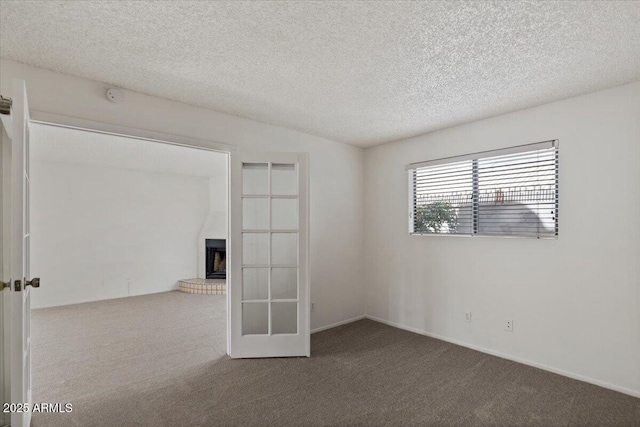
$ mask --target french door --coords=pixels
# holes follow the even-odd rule
[[[241,151],[231,153],[230,230],[231,275],[228,288],[229,330],[228,353],[233,358],[310,356],[310,298],[308,262],[309,256],[309,198],[308,155],[301,153],[262,153]]]

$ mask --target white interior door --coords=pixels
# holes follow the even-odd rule
[[[29,207],[29,115],[25,81],[17,80],[13,85],[11,118],[13,123],[11,146],[11,274],[13,280],[11,302],[11,402],[17,405],[11,415],[11,426],[16,427],[29,427],[31,416],[31,369],[30,346],[30,285],[39,286],[39,279],[30,280],[29,252],[30,248]]]
[[[230,259],[231,267],[228,290],[229,355],[234,358],[310,356],[310,297],[308,263],[309,255],[309,199],[308,154],[299,153],[276,153],[232,152],[231,157],[230,226]]]
[[[2,125],[0,129],[0,210],[1,221],[0,226],[2,241],[0,247],[1,256],[0,263],[0,377],[0,400],[4,403],[10,401],[10,316],[11,291],[12,283],[10,279],[10,234],[11,226],[10,222],[11,216],[9,211],[10,207],[11,184],[10,167],[10,146],[11,142],[10,138],[13,128],[10,116],[3,111],[0,115]],[[0,425],[4,426],[10,424],[10,414],[0,411]]]

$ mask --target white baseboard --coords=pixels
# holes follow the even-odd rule
[[[497,351],[452,339],[422,330],[375,317],[366,314],[364,317],[371,320],[404,330],[447,342],[475,350],[484,353],[540,369],[570,378],[588,383],[632,396],[640,398],[640,391],[627,388],[589,377],[571,372],[528,360],[506,354]]]
[[[334,328],[343,325],[357,321],[365,318],[365,315],[361,315],[355,317],[338,322],[331,324],[319,327],[311,330],[311,334]]]

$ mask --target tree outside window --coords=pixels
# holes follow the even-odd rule
[[[439,201],[417,206],[414,215],[414,231],[420,233],[455,233],[458,225],[458,217],[456,209],[450,203],[443,201]]]

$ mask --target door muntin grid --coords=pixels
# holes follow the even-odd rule
[[[299,199],[299,168],[297,163],[242,163],[242,331],[242,335],[297,335],[300,329],[299,320],[300,308],[299,291]]]

